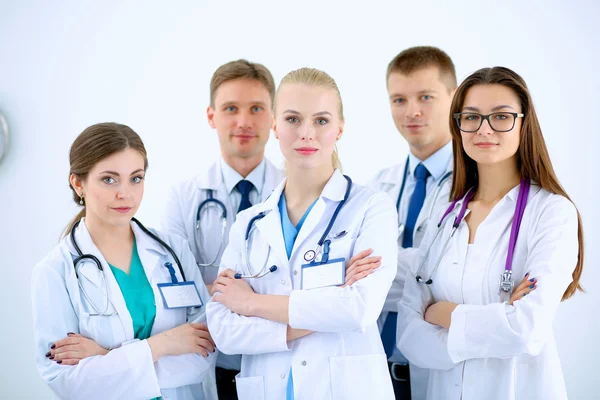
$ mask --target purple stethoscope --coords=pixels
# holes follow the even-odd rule
[[[499,293],[504,292],[508,293],[512,292],[514,285],[512,278],[512,266],[514,251],[523,215],[525,209],[530,188],[530,181],[523,179],[521,181],[511,229],[505,269],[501,276],[499,286]],[[442,258],[449,244],[451,239],[464,218],[468,205],[476,192],[471,188],[464,197],[463,203],[457,216],[455,217],[451,232],[442,249],[433,270],[428,279],[424,279],[421,275],[421,272],[426,263],[434,243],[442,230],[442,226],[445,219],[454,209],[460,199],[454,200],[445,212],[437,226],[437,230],[432,243],[427,250],[423,259],[420,264],[415,277],[417,283],[423,283],[429,285],[433,283],[433,278],[436,273]]]

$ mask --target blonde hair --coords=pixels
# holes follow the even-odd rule
[[[338,98],[339,107],[338,108],[339,118],[344,122],[343,105],[339,89],[334,79],[329,75],[323,71],[313,68],[304,67],[290,72],[284,76],[279,85],[277,91],[278,94],[283,85],[288,84],[301,84],[333,90]],[[332,155],[332,164],[335,169],[341,169],[341,164],[337,148],[335,146]],[[276,109],[277,98],[276,94],[275,107]]]

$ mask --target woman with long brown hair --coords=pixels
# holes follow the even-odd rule
[[[87,127],[71,145],[69,182],[74,200],[82,209],[66,230],[65,236],[51,253],[34,268],[32,276],[32,305],[37,367],[43,379],[60,399],[148,399],[162,397],[176,399],[215,399],[214,370],[216,355],[213,342],[206,325],[204,306],[210,298],[187,242],[176,236],[164,236],[146,228],[134,217],[142,200],[147,166],[146,150],[140,137],[128,126],[112,123],[103,123]]]
[[[579,282],[583,264],[583,237],[581,219],[577,210],[560,184],[554,172],[528,88],[520,76],[506,67],[482,68],[470,76],[459,86],[452,103],[450,120],[453,139],[454,171],[450,205],[441,210],[437,218],[433,219],[420,248],[402,262],[410,266],[411,276],[407,277],[403,300],[399,302],[398,347],[411,363],[431,370],[428,391],[428,399],[565,399],[566,392],[552,328],[558,304],[582,288]]]

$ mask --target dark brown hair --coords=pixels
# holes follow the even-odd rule
[[[454,165],[452,187],[450,196],[452,201],[459,198],[470,188],[478,186],[478,171],[476,162],[468,156],[464,150],[461,133],[457,124],[453,119],[453,114],[461,112],[467,94],[470,88],[476,85],[497,84],[502,85],[512,90],[519,100],[524,116],[520,134],[520,142],[517,154],[517,167],[522,178],[532,180],[544,189],[551,193],[560,195],[571,200],[559,182],[553,168],[529,90],[524,80],[515,72],[505,67],[482,68],[465,79],[457,89],[452,102],[450,113],[450,124],[453,143]],[[572,275],[573,280],[563,295],[563,300],[570,298],[577,290],[584,291],[579,282],[582,272],[584,256],[584,240],[581,216],[577,210],[578,220],[578,231],[579,249],[577,265]]]
[[[408,75],[416,71],[433,66],[438,67],[440,74],[440,79],[447,87],[451,91],[457,87],[457,81],[455,67],[450,57],[445,52],[438,48],[429,46],[419,46],[406,49],[400,53],[388,64],[386,76],[386,85],[391,73],[397,72],[404,75]]]
[[[215,106],[214,102],[217,90],[223,83],[237,79],[249,79],[258,81],[266,88],[269,93],[271,99],[271,103],[273,104],[275,93],[275,85],[273,77],[270,71],[262,64],[250,62],[244,59],[232,61],[221,66],[215,71],[211,79],[210,86],[210,106],[214,108]]]
[[[136,150],[142,154],[144,158],[144,168],[146,171],[148,164],[146,150],[142,141],[138,134],[134,132],[131,128],[125,125],[114,123],[98,123],[87,128],[76,138],[71,147],[69,156],[70,164],[70,170],[69,177],[73,174],[81,181],[85,181],[90,170],[99,162],[113,154],[130,148]],[[82,209],[74,219],[69,224],[64,232],[64,237],[70,232],[75,223],[85,216],[86,210],[85,204]],[[80,199],[79,195],[69,182],[73,195],[73,199],[77,205],[80,205]]]

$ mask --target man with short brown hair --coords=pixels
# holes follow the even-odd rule
[[[398,130],[408,143],[410,152],[405,162],[379,172],[371,185],[376,189],[387,192],[396,201],[399,219],[399,258],[406,257],[410,248],[418,247],[423,237],[427,221],[437,208],[448,202],[451,181],[452,159],[452,147],[449,122],[449,111],[453,95],[457,86],[454,64],[448,55],[438,48],[421,46],[407,49],[398,54],[387,66],[386,83],[393,120]],[[396,399],[422,399],[426,398],[428,371],[410,365],[397,348],[396,326],[403,321],[397,321],[397,304],[402,298],[402,289],[406,279],[414,279],[410,271],[406,271],[399,267],[379,320],[382,340],[390,368]]]

